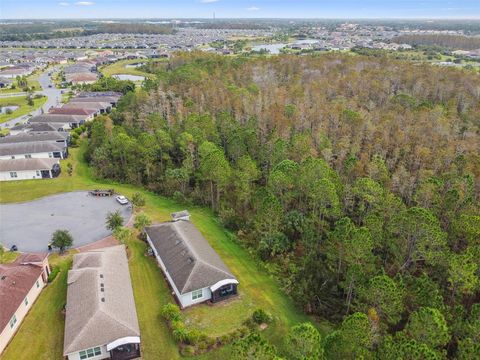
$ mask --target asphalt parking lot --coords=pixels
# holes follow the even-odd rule
[[[108,212],[119,210],[124,218],[126,223],[131,216],[131,205],[121,205],[116,201],[114,196],[110,197],[94,197],[85,192],[71,192],[46,197],[26,203],[8,204],[0,204],[0,242],[8,249],[15,244],[20,252],[38,252],[47,251],[47,246],[51,239],[53,232],[58,229],[68,229],[74,238],[74,248],[91,243],[109,236],[111,232],[106,229],[105,223]]]

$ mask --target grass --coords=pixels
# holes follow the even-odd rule
[[[12,252],[5,250],[5,252],[1,255],[0,256],[0,264],[6,264],[15,261],[19,254],[18,252]],[[1,242],[0,245],[1,247]]]
[[[19,106],[19,108],[14,111],[10,114],[0,114],[0,123],[2,123],[16,118],[25,115],[38,108],[44,105],[48,97],[34,98],[34,105],[32,106],[28,105],[28,100],[27,102],[26,96],[20,96],[18,97],[10,97],[0,98],[0,106],[4,106],[13,105]]]
[[[201,304],[184,310],[185,321],[189,326],[197,328],[211,335],[220,335],[236,328],[259,307],[271,313],[276,321],[263,333],[271,343],[282,349],[283,340],[290,326],[310,319],[297,310],[291,300],[279,289],[275,280],[269,276],[244,248],[237,243],[234,235],[224,229],[210,210],[200,207],[189,207],[192,221],[199,229],[211,245],[237,277],[240,283],[238,297],[215,305]],[[145,359],[174,359],[180,357],[177,347],[165,323],[160,317],[159,313],[162,305],[173,301],[168,286],[153,258],[145,256],[146,244],[136,239],[127,242],[130,250],[130,269],[142,339],[142,349]],[[3,183],[0,189],[0,203],[32,200],[40,197],[62,192],[112,187],[118,192],[130,197],[136,192],[140,192],[145,196],[146,204],[143,210],[156,222],[168,220],[171,212],[182,209],[184,205],[179,205],[171,200],[133,186],[93,179],[90,167],[81,158],[85,147],[83,142],[82,147],[70,150],[71,158],[62,162],[62,173],[57,179],[16,181]],[[38,358],[39,354],[43,354],[44,344],[51,345],[63,336],[63,328],[56,318],[57,306],[52,304],[51,306],[35,306],[7,351],[5,359],[14,359],[21,348],[23,358]],[[231,348],[225,347],[203,355],[200,359],[227,359]],[[56,296],[64,301],[66,288],[64,271],[53,283],[60,288]],[[37,332],[36,328],[51,321],[55,323],[51,331]],[[38,304],[52,301],[49,286],[41,297]],[[35,330],[36,336],[34,343],[28,347],[21,346]],[[73,176],[67,176],[65,169],[68,162],[72,163],[74,170]],[[48,353],[51,359],[57,359],[59,353]],[[62,348],[61,341],[56,347]]]
[[[121,60],[112,64],[107,65],[101,68],[100,70],[105,76],[109,76],[121,74],[126,74],[130,75],[143,76],[149,78],[154,78],[154,75],[140,70],[136,68],[125,67],[125,65],[139,63],[143,63],[149,60],[135,59],[129,60]]]

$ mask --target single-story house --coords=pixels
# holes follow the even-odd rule
[[[38,142],[42,141],[62,143],[67,147],[70,137],[69,132],[65,132],[57,131],[58,132],[47,131],[37,132],[31,131],[31,132],[14,135],[7,136],[0,138],[0,144],[12,143],[31,142]]]
[[[59,160],[52,158],[45,159],[31,158],[24,159],[20,159],[0,160],[0,181],[26,180],[33,179],[41,179],[57,177],[61,171]]]
[[[116,104],[121,97],[122,96],[115,93],[103,92],[98,95],[92,95],[92,93],[82,93],[71,99],[70,102],[107,102],[111,104],[112,105],[116,105]],[[101,95],[104,94],[106,95]]]
[[[98,78],[97,74],[91,73],[73,73],[71,74],[67,74],[66,73],[65,78],[68,83],[77,84],[92,84],[96,82]]]
[[[23,320],[46,284],[47,284],[50,271],[47,254],[22,254],[14,263],[4,264],[0,264],[0,354],[1,354],[15,334]]]
[[[67,147],[60,143],[52,142],[27,142],[25,143],[20,143],[0,144],[0,160],[18,159],[27,158],[55,158],[64,159],[68,157],[68,151]]]
[[[112,247],[81,253],[74,256],[72,270],[68,272],[66,313],[63,355],[69,360],[100,359],[110,359],[127,360],[140,357],[140,333],[125,247],[124,244]]]
[[[146,227],[147,240],[181,307],[183,308],[206,301],[217,302],[236,295],[238,281],[193,223],[188,220],[177,220]]]
[[[79,102],[71,101],[63,106],[63,108],[68,109],[72,108],[89,109],[93,109],[102,113],[108,112],[112,109],[112,105],[108,102],[98,102],[94,100],[93,100],[89,102]]]
[[[93,120],[94,116],[100,113],[100,111],[95,109],[77,108],[67,108],[61,107],[59,108],[53,108],[49,109],[49,114],[71,115],[77,115],[86,116],[85,121]]]
[[[24,123],[15,126],[9,129],[10,135],[12,136],[17,135],[22,133],[33,132],[39,132],[58,131],[57,127],[47,123],[36,123],[32,124]]]
[[[0,77],[0,88],[6,88],[11,87],[13,83],[13,79],[2,77]]]
[[[60,124],[66,124],[69,129],[73,129],[80,126],[90,119],[90,115],[77,115],[57,114],[53,114],[50,113],[46,114],[38,115],[33,117],[28,120],[29,123],[37,123]]]

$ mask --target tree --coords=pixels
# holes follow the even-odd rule
[[[354,313],[354,314],[347,316],[342,323],[340,329],[328,335],[325,340],[324,350],[327,359],[346,359],[367,358],[371,357],[371,349],[373,342],[373,338],[372,327],[366,314],[362,313]]]
[[[317,329],[310,323],[301,323],[303,324],[296,325],[291,329],[286,339],[286,347],[290,357],[289,358],[297,360],[317,360],[323,358],[323,350],[321,346],[321,337]]]
[[[423,307],[411,314],[408,323],[403,331],[406,336],[420,343],[425,344],[431,348],[439,348],[445,346],[450,339],[448,327],[444,317],[439,310],[427,307]]]
[[[420,343],[412,339],[409,339],[403,336],[396,335],[394,339],[391,335],[386,335],[379,347],[377,354],[379,359],[390,360],[441,360],[445,358],[444,354],[429,347],[425,343]]]
[[[113,232],[114,237],[121,243],[123,244],[127,243],[125,242],[130,239],[132,235],[132,231],[128,228],[122,226],[118,226],[120,227],[115,228]]]
[[[141,193],[137,192],[135,192],[132,197],[131,201],[134,206],[139,207],[143,207],[145,204],[145,198]]]
[[[114,211],[116,212],[110,212],[107,214],[106,221],[106,228],[112,232],[123,225],[124,220],[119,210]]]
[[[449,259],[448,280],[454,296],[459,290],[461,294],[471,294],[479,287],[478,268],[478,263],[470,250],[463,254],[452,254]]]
[[[69,232],[68,230],[57,230],[53,233],[52,237],[52,241],[51,243],[52,247],[54,247],[59,249],[60,253],[63,253],[65,250],[73,245],[73,238]]]
[[[253,332],[243,338],[239,340],[233,345],[232,356],[233,359],[244,360],[276,360],[276,352],[275,348],[271,345],[257,332]]]
[[[401,315],[404,310],[404,290],[401,286],[397,285],[395,281],[385,274],[371,278],[366,286],[361,287],[358,292],[358,300],[357,300],[359,308],[366,310],[370,308],[374,308],[379,317],[388,325],[395,325],[401,319]]]
[[[150,217],[146,214],[143,211],[135,215],[134,223],[134,227],[141,232],[142,237],[143,236],[145,232],[145,227],[151,225],[152,221]]]

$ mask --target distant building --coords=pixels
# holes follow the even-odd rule
[[[140,333],[126,253],[124,245],[112,247],[81,253],[74,256],[72,270],[68,272],[65,330],[63,355],[70,360],[97,359],[108,359],[127,360],[140,357]]]
[[[47,254],[22,254],[14,263],[8,264],[0,264],[0,355],[15,334],[26,315],[40,294],[45,285],[47,284],[50,271]]]

